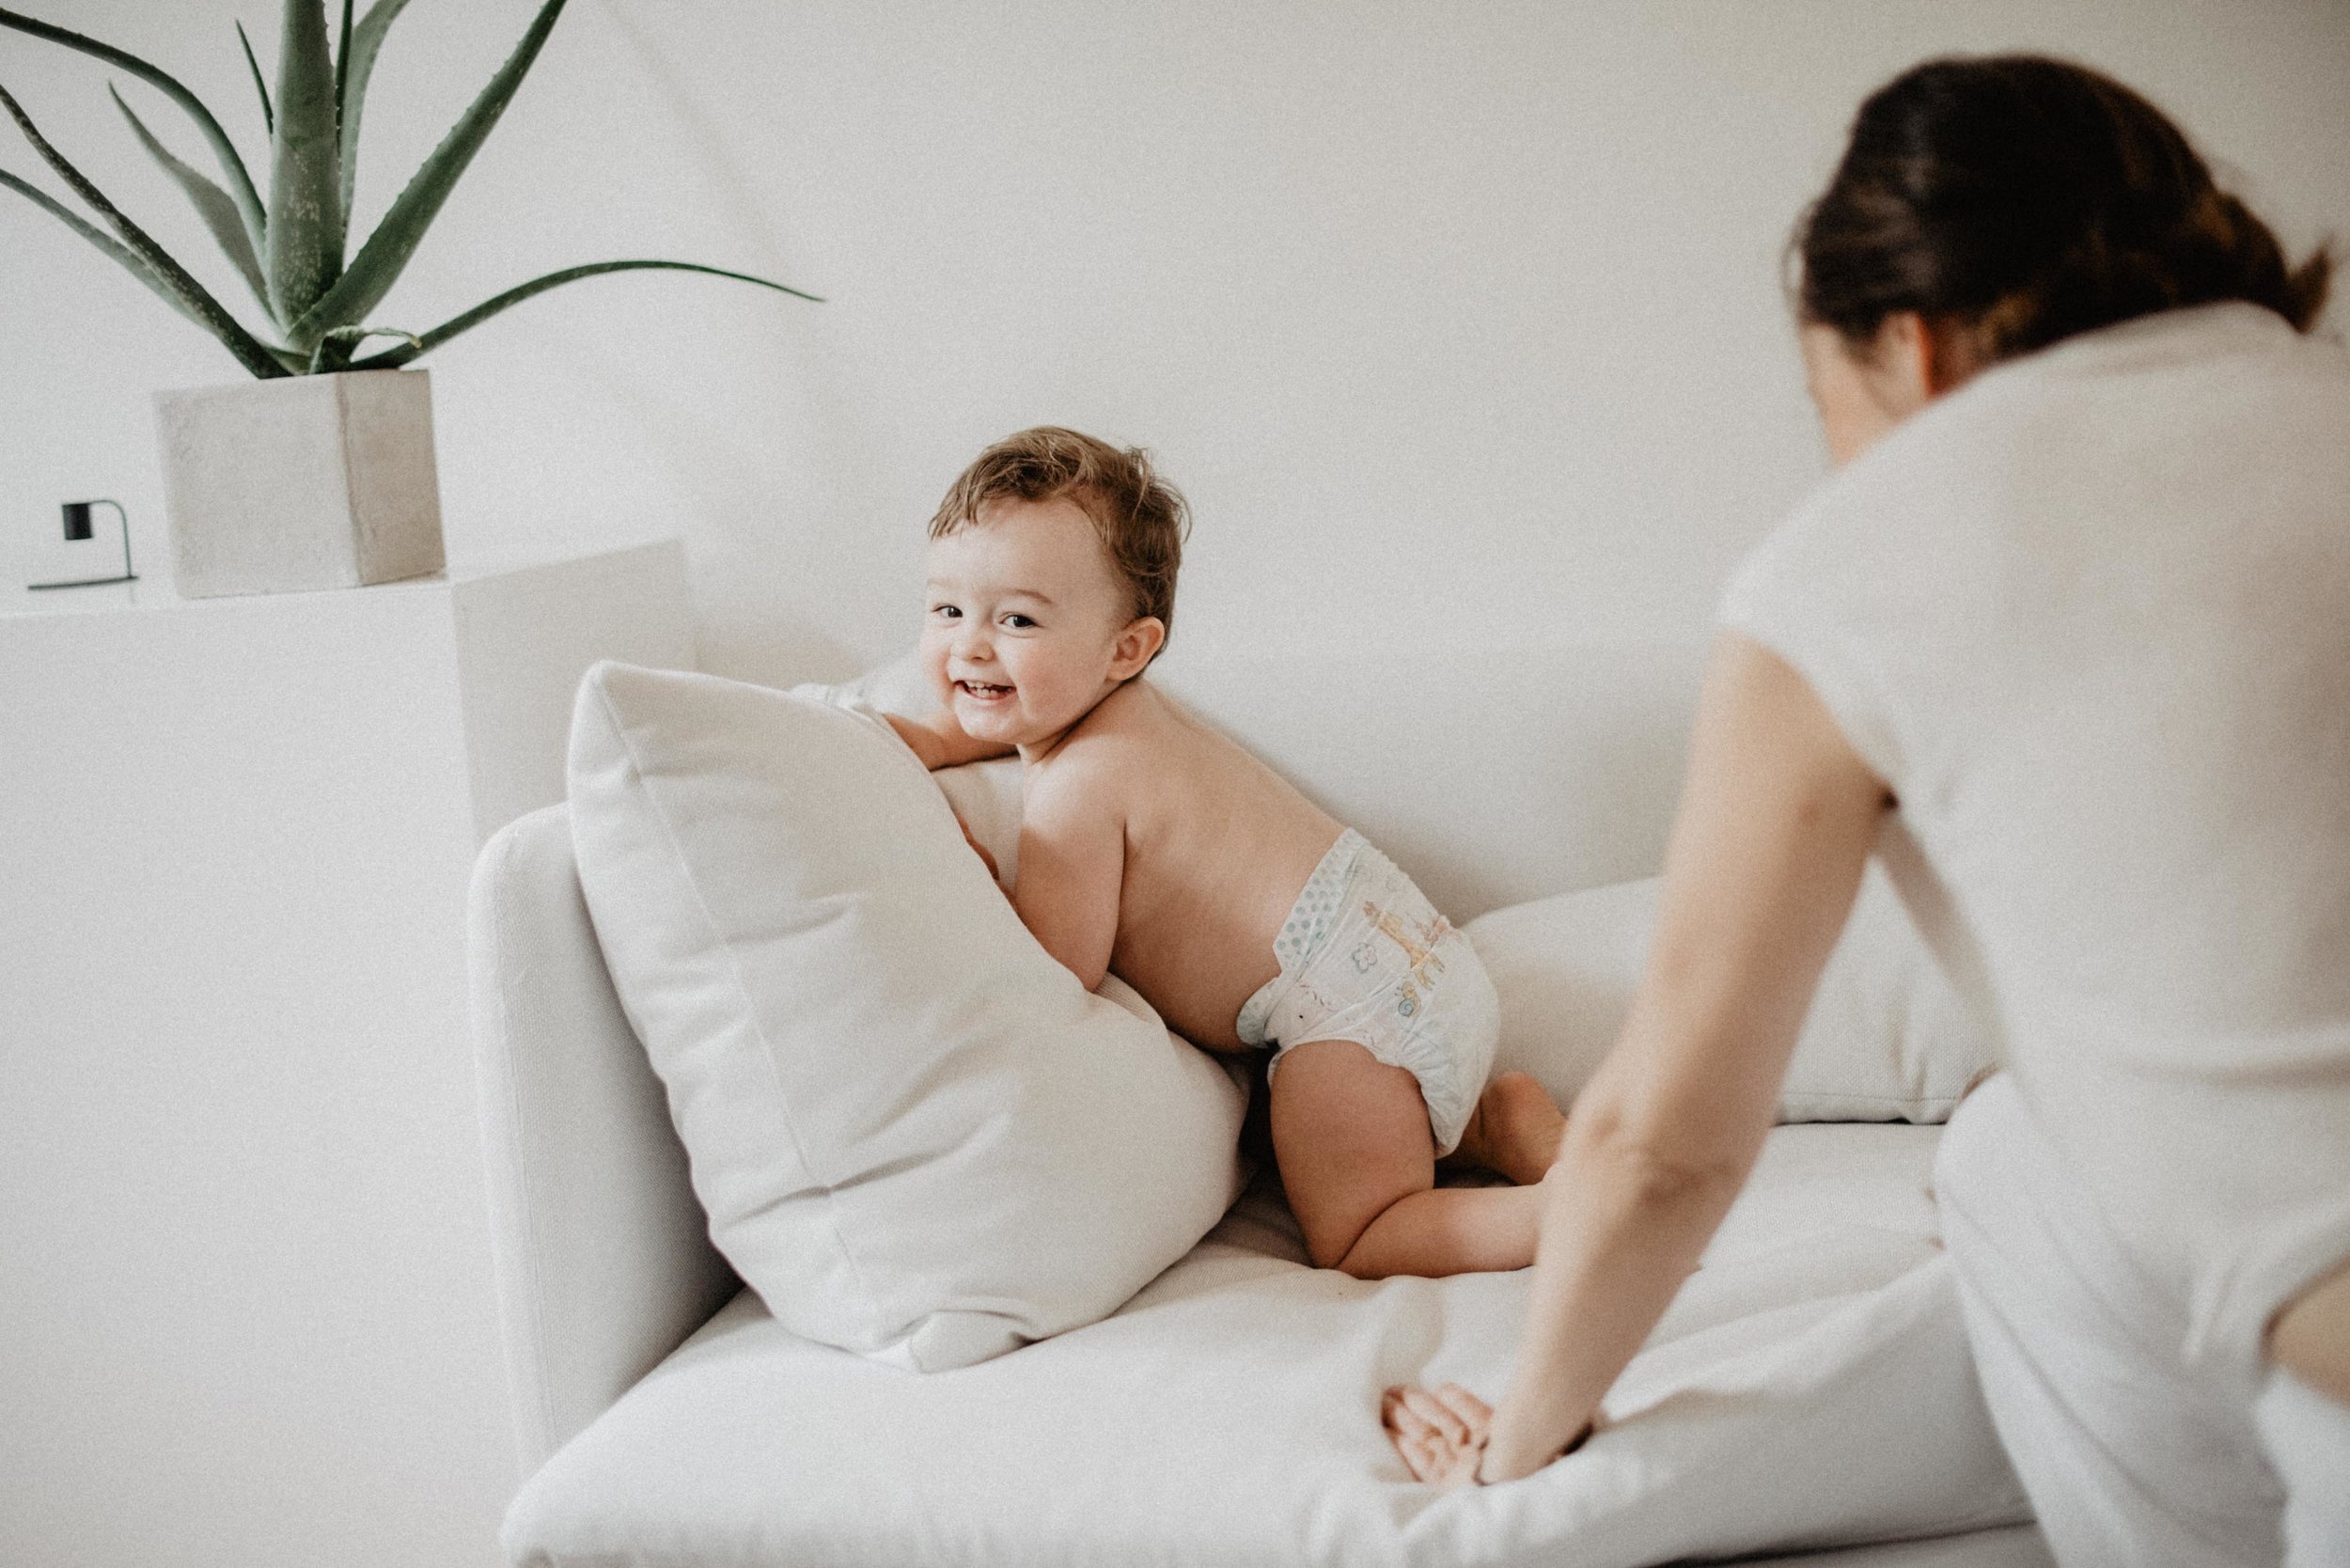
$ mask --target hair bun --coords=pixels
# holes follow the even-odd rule
[[[2031,55],[1928,60],[1878,89],[1861,105],[1836,176],[1799,223],[1792,246],[1801,261],[1798,306],[1807,320],[1832,326],[1856,343],[1872,339],[1887,316],[1900,310],[1964,325],[1986,362],[2030,352],[2075,334],[2157,311],[2236,298],[2265,306],[2306,332],[2323,312],[2333,263],[2325,246],[2291,269],[2273,232],[2236,197],[2216,186],[2208,167],[2171,120],[2131,88],[2077,64]]]

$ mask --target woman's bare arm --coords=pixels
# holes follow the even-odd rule
[[[1495,1482],[1528,1474],[1553,1460],[1586,1429],[1603,1396],[1662,1316],[1742,1185],[1769,1127],[1787,1061],[1821,970],[1841,931],[1890,798],[1799,675],[1760,644],[1725,633],[1709,666],[1684,791],[1668,851],[1662,915],[1645,976],[1618,1043],[1574,1105],[1560,1156],[1546,1178],[1525,1341],[1508,1391],[1493,1417],[1477,1479]],[[1477,1440],[1476,1422],[1427,1420],[1428,1403],[1398,1398],[1387,1406],[1398,1447],[1415,1469],[1465,1480],[1455,1447]]]
[[[2311,1387],[2344,1403],[2350,1403],[2350,1262],[2346,1262],[2325,1279],[2308,1289],[2279,1311],[2266,1341],[2272,1359]]]

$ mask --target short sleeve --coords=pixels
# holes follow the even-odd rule
[[[1883,683],[1884,670],[1867,657],[1856,630],[1879,619],[1853,601],[1857,561],[1836,547],[1831,516],[1809,508],[1787,520],[1749,554],[1731,579],[1719,605],[1717,624],[1768,648],[1796,670],[1835,720],[1848,743],[1877,776],[1899,793],[1904,769],[1894,719]]]

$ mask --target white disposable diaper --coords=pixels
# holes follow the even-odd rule
[[[1439,1156],[1454,1150],[1483,1089],[1495,1054],[1500,1016],[1496,993],[1476,952],[1405,874],[1357,832],[1345,830],[1308,879],[1274,944],[1281,972],[1245,1003],[1235,1026],[1244,1043],[1276,1048],[1269,1072],[1277,1072],[1286,1050],[1307,1042],[1339,1040],[1359,1043],[1379,1061],[1412,1072],[1421,1087]]]

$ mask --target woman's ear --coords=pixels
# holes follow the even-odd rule
[[[1945,388],[1936,383],[1937,338],[1935,329],[1915,311],[1898,311],[1888,314],[1881,323],[1865,365],[1864,377],[1877,407],[1894,421],[1906,417]]]
[[[1140,617],[1132,620],[1120,631],[1113,647],[1113,657],[1109,673],[1114,680],[1122,682],[1141,672],[1164,645],[1167,634],[1164,622],[1155,617]]]
[[[1916,312],[1899,311],[1887,315],[1869,342],[1854,345],[1829,325],[1805,323],[1799,332],[1810,389],[1827,438],[1832,463],[1841,467],[1935,399],[1959,386],[1982,367],[1975,336],[1953,320],[1930,321]]]

